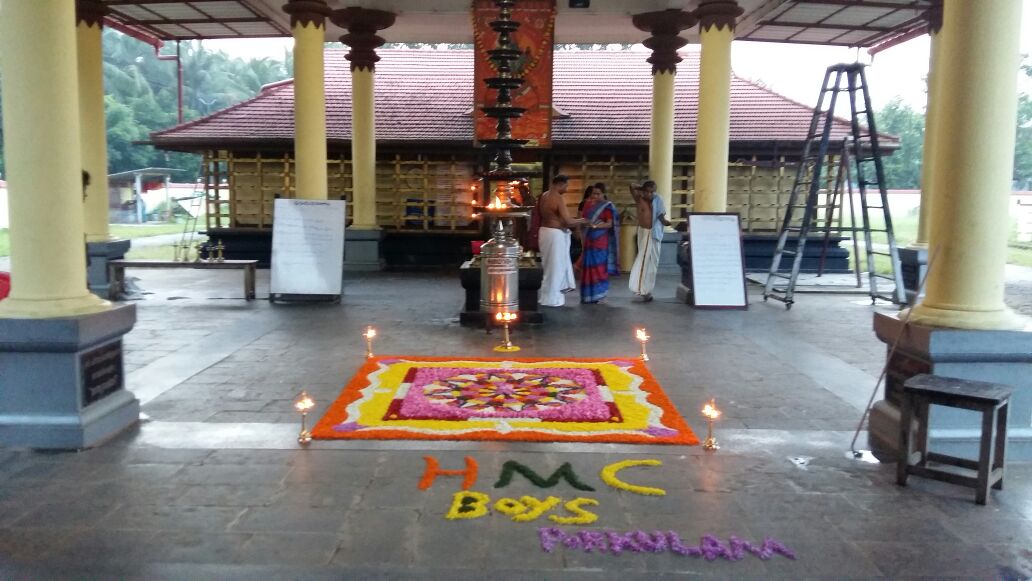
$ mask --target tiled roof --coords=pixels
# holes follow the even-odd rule
[[[382,143],[443,142],[472,143],[473,56],[471,50],[426,50],[382,49],[376,68],[377,140]],[[554,144],[648,143],[650,130],[651,66],[645,60],[649,53],[636,51],[559,51],[555,52],[553,106],[564,114],[553,120]],[[267,86],[257,97],[202,118],[151,135],[157,145],[199,145],[219,143],[245,145],[249,142],[292,141],[294,130],[293,107],[293,83],[289,80]],[[731,141],[803,141],[812,115],[812,109],[748,81],[733,76],[731,103]],[[345,48],[326,50],[327,139],[345,143],[351,138],[351,82]],[[679,65],[676,86],[675,141],[680,144],[695,143],[699,64],[699,52],[689,51]],[[839,139],[849,130],[844,121],[835,125],[833,135]]]

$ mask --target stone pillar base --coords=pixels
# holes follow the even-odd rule
[[[3,379],[0,395],[0,447],[24,447],[42,449],[77,449],[93,447],[106,441],[138,422],[140,405],[135,396],[125,389],[121,339],[135,324],[135,305],[124,305],[100,313],[57,319],[0,319],[0,375]]]
[[[983,331],[928,327],[911,323],[903,334],[886,374],[884,399],[876,403],[871,411],[869,422],[869,444],[876,455],[890,461],[895,459],[899,449],[899,408],[904,380],[922,373],[1003,384],[1013,387],[1008,427],[1007,459],[1012,460],[1032,461],[1032,331]],[[979,437],[981,432],[980,415],[971,411],[933,406],[929,433],[930,450],[955,455],[977,458]],[[874,330],[879,339],[891,346],[899,334],[903,324],[898,314],[875,313]]]
[[[378,229],[355,229],[349,228],[345,232],[344,272],[361,272],[380,271],[384,270],[385,264],[382,252],[383,231]]]
[[[678,247],[683,235],[679,232],[665,232],[661,245],[660,261],[657,272],[663,274],[670,274],[679,272],[680,268],[677,259]]]
[[[924,278],[927,268],[928,252],[927,248],[908,248],[898,249],[901,266],[901,272],[905,289],[907,303],[912,306],[925,295],[919,293],[921,282]]]
[[[108,278],[108,261],[122,259],[129,250],[131,245],[130,240],[108,240],[110,241],[92,242],[87,243],[88,266],[87,271],[87,278],[89,290],[102,298],[107,299],[110,282]]]

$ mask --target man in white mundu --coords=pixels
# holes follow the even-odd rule
[[[570,218],[563,195],[568,185],[568,177],[560,174],[553,178],[550,189],[544,192],[539,198],[537,207],[541,222],[538,236],[538,240],[544,274],[539,294],[539,305],[553,307],[565,306],[565,293],[577,290],[570,256],[571,228],[578,227],[587,222],[582,218]]]
[[[666,217],[666,212],[662,199],[655,194],[656,186],[654,181],[648,180],[640,186],[631,185],[631,192],[636,204],[638,224],[637,231],[637,254],[629,276],[629,288],[640,302],[648,302],[653,300],[652,294],[658,269],[664,226],[670,227],[672,223]]]

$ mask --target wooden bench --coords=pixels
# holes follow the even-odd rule
[[[124,293],[124,272],[126,268],[170,268],[228,270],[238,269],[244,271],[244,292],[246,300],[255,300],[255,277],[257,260],[227,260],[220,262],[210,262],[204,261],[184,262],[164,260],[112,260],[107,263],[110,283],[109,292],[109,298],[114,301],[119,295]]]
[[[904,384],[901,410],[900,433],[901,458],[897,466],[897,483],[904,487],[910,474],[975,488],[977,504],[986,505],[990,486],[999,491],[1003,486],[1007,416],[1011,392],[1009,388],[997,384],[922,374],[908,379]],[[929,409],[931,404],[972,410],[982,413],[982,425],[979,457],[976,461],[928,451]],[[928,461],[974,471],[976,475],[972,476],[928,466]],[[916,418],[918,424],[916,437],[911,438],[912,422]]]

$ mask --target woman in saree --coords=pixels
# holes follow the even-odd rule
[[[604,303],[609,287],[609,274],[619,274],[617,263],[618,251],[617,212],[615,206],[605,198],[602,190],[596,186],[589,186],[581,216],[589,221],[583,231],[583,249],[580,260],[580,278],[581,302],[587,304]]]

